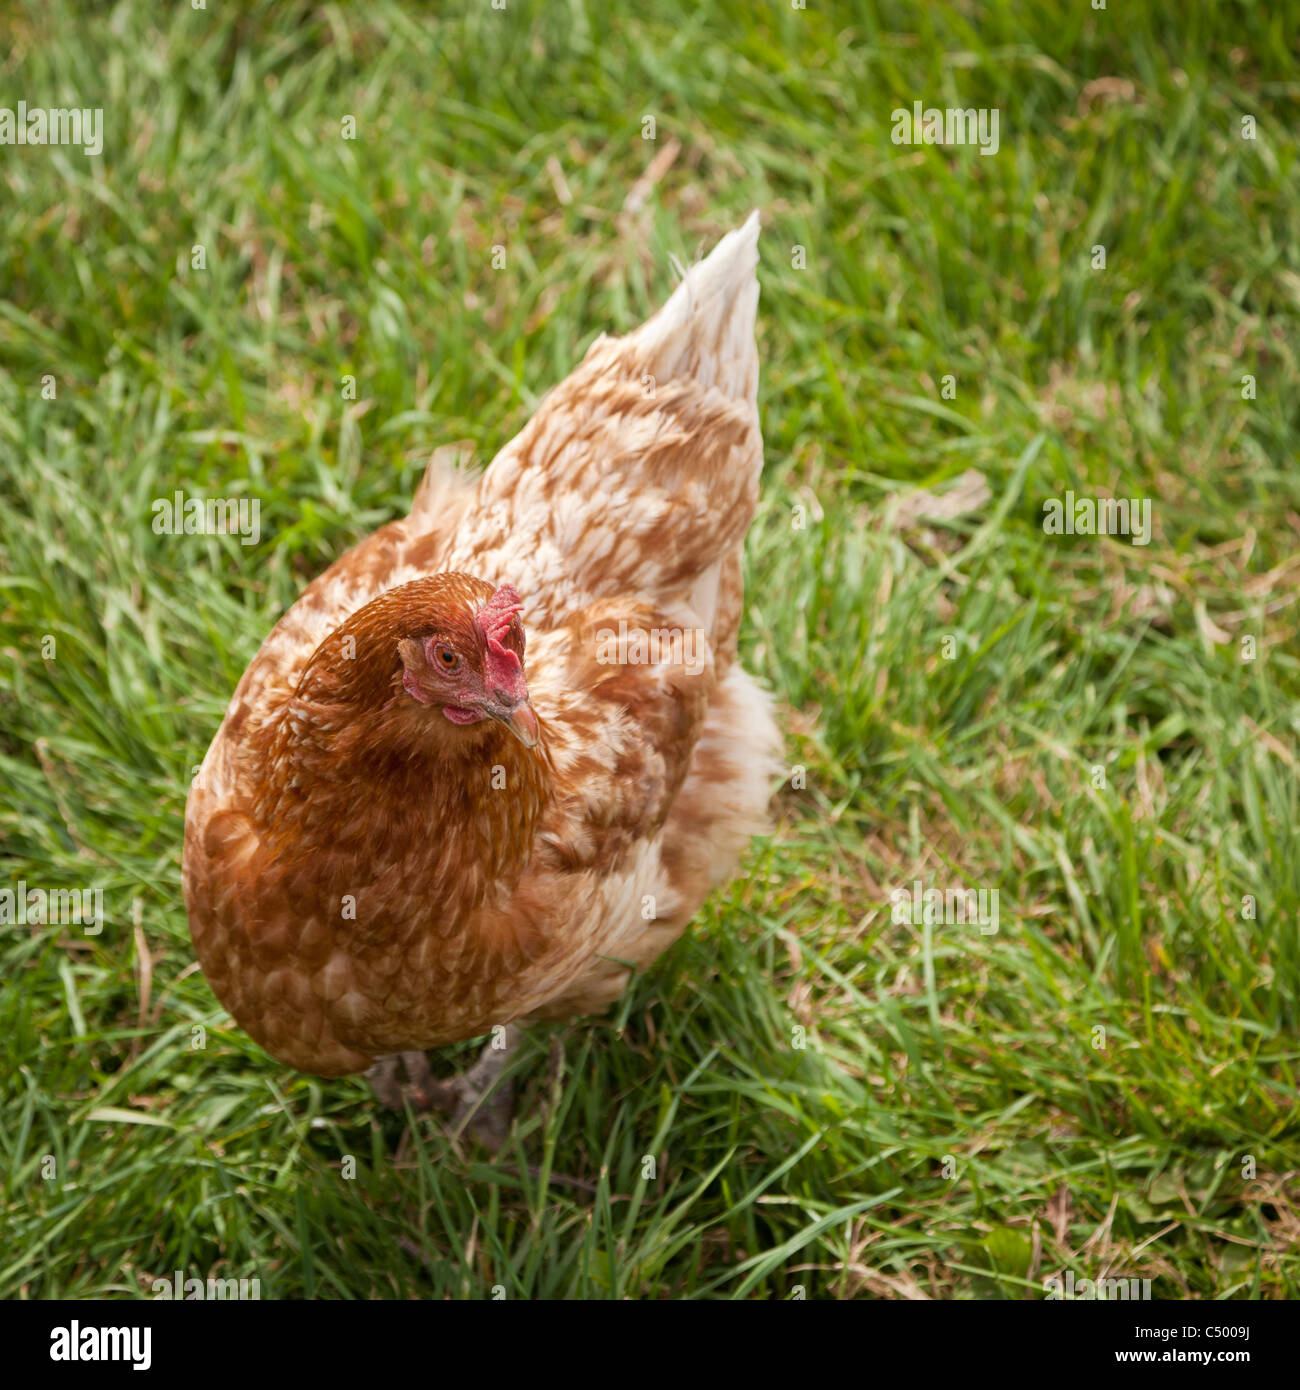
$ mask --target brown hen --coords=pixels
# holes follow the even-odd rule
[[[447,1045],[514,1022],[597,1012],[680,935],[712,886],[732,876],[748,839],[763,828],[780,743],[767,698],[735,660],[741,607],[740,548],[754,513],[763,455],[756,406],[757,215],[694,267],[657,316],[624,339],[602,338],[477,479],[435,456],[407,518],[376,531],[315,581],[273,630],[243,676],[192,789],[185,818],[184,889],[195,950],[215,992],[240,1025],[280,1062],[326,1077],[368,1069],[379,1058]]]

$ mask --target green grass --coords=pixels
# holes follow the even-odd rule
[[[1286,6],[821,4],[447,4],[443,18],[380,0],[364,6],[29,5],[11,17],[4,100],[104,107],[103,157],[61,147],[0,149],[0,667],[3,881],[104,889],[106,928],[0,928],[0,1297],[148,1296],[154,1277],[259,1277],[264,1297],[536,1297],[1040,1297],[1047,1274],[1148,1276],[1156,1298],[1300,1297],[1298,662],[1300,503],[1300,87]],[[499,1159],[375,1108],[361,1080],[324,1083],[279,1068],[233,1027],[195,967],[178,883],[185,789],[248,659],[305,582],[352,542],[403,511],[431,448],[463,437],[488,459],[600,331],[630,329],[671,289],[670,254],[689,260],[755,206],[762,209],[763,504],[748,547],[747,661],[777,696],[804,787],[780,792],[778,829],[608,1020],[536,1031],[520,1061],[517,1137]],[[890,111],[914,102],[1000,109],[999,154],[892,145]],[[1153,542],[1044,535],[1042,503],[1067,491],[1151,499]],[[153,534],[150,503],[175,492],[261,500],[261,544]],[[914,881],[999,890],[1001,930],[892,922],[889,893]],[[988,481],[988,502],[949,522],[904,524],[895,497],[973,469]],[[681,149],[636,215],[620,212],[629,189],[672,139]]]

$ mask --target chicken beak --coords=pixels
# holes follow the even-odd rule
[[[485,712],[502,724],[527,748],[532,748],[538,743],[540,735],[538,720],[528,698],[513,702],[504,701],[484,706]]]

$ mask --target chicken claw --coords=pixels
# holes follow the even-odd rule
[[[430,1092],[436,1084],[424,1052],[409,1051],[380,1058],[365,1074],[378,1100],[389,1109],[400,1111],[404,1109],[408,1091],[399,1078],[399,1069],[404,1069],[409,1087],[409,1096],[413,1110],[420,1114],[431,1107]]]
[[[456,1137],[467,1130],[494,1154],[506,1141],[514,1115],[514,1082],[502,1076],[519,1043],[523,1031],[516,1025],[505,1026],[502,1039],[487,1043],[476,1063],[463,1073],[443,1081],[434,1078],[424,1052],[409,1051],[379,1059],[366,1074],[378,1100],[390,1109],[402,1110],[408,1098],[416,1114],[436,1110],[450,1115]],[[406,1072],[407,1086],[399,1080],[399,1067]]]

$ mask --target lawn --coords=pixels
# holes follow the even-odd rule
[[[155,1278],[258,1278],[262,1298],[1042,1298],[1050,1276],[1149,1278],[1154,1299],[1299,1297],[1300,759],[1300,77],[1293,6],[1042,3],[537,3],[372,4],[25,4],[6,15],[3,102],[103,108],[103,149],[0,145],[0,846],[0,885],[102,889],[104,926],[0,925],[0,1298],[150,1297]],[[195,966],[179,884],[186,790],[246,662],[307,580],[374,527],[403,513],[431,450],[464,439],[487,461],[601,332],[630,330],[672,290],[675,272],[759,208],[764,499],[748,543],[744,659],[778,698],[792,772],[742,874],[607,1018],[533,1032],[518,1063],[519,1119],[501,1155],[377,1107],[360,1077],[326,1083],[276,1065],[233,1025]],[[259,501],[258,542],[155,532],[153,503],[177,493]],[[997,111],[999,149],[894,144],[892,113],[916,103]],[[1149,504],[1148,536],[1049,533],[1045,504],[1068,495]],[[998,928],[898,919],[915,885],[997,891]]]

